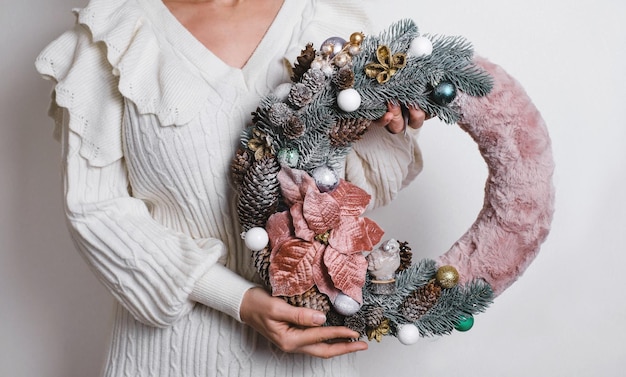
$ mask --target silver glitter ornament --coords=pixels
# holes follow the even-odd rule
[[[331,191],[335,189],[339,183],[339,179],[336,173],[330,168],[326,166],[321,166],[314,169],[311,174],[320,192],[327,192]]]
[[[321,46],[320,51],[325,54],[332,58],[342,50],[346,44],[346,40],[342,38],[338,37],[332,37],[327,39],[323,42]]]

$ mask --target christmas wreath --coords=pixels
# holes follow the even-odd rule
[[[471,328],[474,315],[482,311],[526,269],[548,233],[553,210],[552,161],[549,137],[543,120],[520,85],[497,66],[473,56],[472,46],[464,38],[421,34],[413,20],[401,20],[376,37],[355,32],[347,40],[337,37],[328,38],[317,50],[310,44],[305,47],[293,66],[291,83],[281,85],[259,103],[232,164],[232,177],[238,192],[238,214],[246,243],[259,274],[274,294],[292,304],[326,311],[329,325],[345,325],[376,341],[385,335],[396,335],[403,344],[412,344],[421,336],[434,336]],[[489,168],[483,208],[473,226],[438,260],[413,261],[409,244],[392,239],[381,242],[384,232],[374,221],[362,216],[371,198],[365,191],[338,176],[353,142],[360,139],[372,121],[381,117],[387,110],[388,101],[406,107],[418,107],[448,123],[456,123],[474,139]]]

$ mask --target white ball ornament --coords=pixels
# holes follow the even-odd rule
[[[419,339],[420,335],[419,330],[415,325],[411,324],[404,324],[399,327],[397,337],[400,342],[405,345],[412,345],[416,343]]]
[[[341,110],[347,112],[351,112],[356,110],[360,107],[361,103],[361,96],[358,91],[352,88],[342,90],[338,93],[337,98],[337,104]]]
[[[320,69],[321,71],[323,64],[323,60],[319,58],[315,58],[311,63],[310,68],[313,69]]]
[[[286,100],[292,87],[292,83],[282,83],[275,88],[273,93],[279,100],[284,101]]]
[[[244,239],[245,244],[250,250],[255,251],[260,251],[268,245],[269,239],[268,234],[264,228],[258,227],[254,227],[245,232]]]
[[[361,306],[359,303],[350,297],[342,293],[340,293],[335,300],[333,304],[336,311],[340,314],[345,316],[349,316],[357,313]]]
[[[421,57],[430,55],[433,51],[433,47],[432,42],[427,38],[422,36],[414,38],[410,44],[408,52],[415,57]]]

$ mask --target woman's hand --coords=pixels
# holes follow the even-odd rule
[[[389,132],[396,134],[405,130],[407,126],[416,129],[420,128],[423,124],[425,120],[429,118],[425,112],[418,108],[410,108],[412,107],[405,108],[407,112],[403,113],[401,106],[388,103],[388,111],[379,119],[372,123],[381,127],[386,127]]]
[[[272,297],[263,288],[250,288],[245,294],[241,305],[240,314],[242,320],[267,338],[285,352],[292,353],[301,353],[323,358],[329,358],[340,355],[367,349],[367,343],[353,340],[359,337],[358,333],[346,327],[321,327],[326,321],[325,315],[321,312],[312,309],[295,307],[278,298]]]

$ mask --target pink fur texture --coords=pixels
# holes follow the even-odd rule
[[[497,297],[520,276],[535,257],[548,234],[554,208],[554,191],[552,183],[552,175],[554,167],[549,136],[543,119],[519,83],[498,66],[482,59],[477,59],[477,63],[489,72],[494,78],[494,88],[487,97],[473,97],[461,95],[457,99],[462,115],[459,125],[475,140],[489,168],[489,174],[485,189],[485,203],[474,224],[438,261],[439,265],[452,265],[458,269],[462,283],[478,278],[483,279],[491,285]]]

